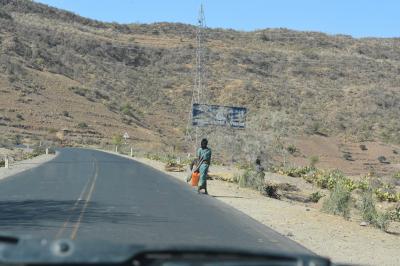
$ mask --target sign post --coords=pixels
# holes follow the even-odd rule
[[[123,137],[126,145],[126,142],[129,137],[128,133],[126,131],[123,136]]]

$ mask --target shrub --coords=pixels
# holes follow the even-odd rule
[[[351,193],[349,189],[347,188],[345,183],[344,180],[339,180],[336,184],[334,188],[327,199],[324,201],[323,206],[323,210],[329,213],[342,216],[345,218],[349,218],[350,214]]]
[[[368,189],[363,191],[362,195],[361,196],[361,204],[360,209],[363,220],[380,229],[384,231],[386,231],[388,226],[390,222],[395,216],[392,212],[388,212],[380,213],[377,211],[373,197],[373,192],[371,188]]]
[[[22,144],[22,136],[18,134],[14,135],[13,139],[12,143],[13,141],[13,144],[17,145]]]
[[[121,145],[122,143],[123,136],[121,135],[114,135],[112,138],[112,144],[117,145]]]
[[[57,130],[53,128],[49,128],[48,131],[48,133],[53,134],[57,132]]]
[[[372,190],[370,189],[364,191],[361,196],[361,204],[360,209],[363,220],[372,224],[374,223],[377,216],[377,212],[373,198]]]
[[[366,151],[364,150],[368,150],[366,146],[367,145],[362,144],[359,146],[361,150]]]
[[[294,177],[302,177],[311,172],[312,171],[316,170],[310,167],[302,167],[298,168],[294,167],[288,167],[290,168],[276,169],[271,169],[272,171],[280,174],[289,176]]]
[[[400,171],[399,171],[397,172],[393,175],[393,178],[396,179],[400,180]]]
[[[145,156],[147,159],[159,161],[165,163],[165,164],[174,165],[178,164],[179,165],[190,165],[192,162],[193,158],[182,158],[178,157],[174,154],[168,154],[170,153],[164,154],[160,154],[146,153]],[[117,138],[115,142],[119,142],[119,138],[118,136],[114,136]],[[127,150],[127,154],[130,154],[130,150]],[[237,183],[238,177],[237,180],[233,181]],[[235,177],[234,175],[233,180]]]
[[[370,183],[367,178],[362,178],[362,179],[358,181],[355,185],[356,185],[356,188],[361,189],[363,191],[367,191],[365,190],[371,189]]]
[[[16,117],[20,120],[24,120],[23,116],[21,115],[23,114],[17,114]]]
[[[400,205],[398,205],[398,206],[394,208],[394,209],[389,212],[389,216],[390,220],[395,221],[396,221],[400,222]]]
[[[235,164],[235,167],[242,170],[251,169],[252,167],[251,163],[250,163],[246,161],[247,162],[239,162]]]
[[[266,34],[262,34],[260,38],[262,39],[260,40],[267,42],[268,41],[272,41],[272,39],[268,36]]]
[[[294,154],[297,152],[298,152],[298,150],[296,146],[292,144],[291,144],[287,147],[287,151],[291,154],[293,155]]]
[[[321,128],[321,124],[317,121],[314,121],[310,126],[309,130],[308,131],[312,134],[316,134],[320,133]]]
[[[309,159],[309,161],[310,167],[314,168],[317,163],[319,162],[319,157],[314,155],[315,156],[311,156]]]
[[[390,219],[389,213],[385,212],[386,213],[379,213],[376,218],[374,225],[375,226],[384,231],[387,231],[388,225],[389,227]]]
[[[307,182],[315,184],[319,187],[321,188],[325,188],[330,190],[334,189],[335,186],[338,181],[341,180],[345,183],[346,187],[350,190],[354,190],[354,185],[353,181],[345,177],[340,171],[336,170],[330,171],[325,171],[317,170],[313,172],[303,178],[307,181]]]
[[[1,9],[0,10],[0,18],[11,20],[12,20],[12,16],[8,13]]]
[[[262,191],[264,183],[264,173],[258,173],[254,171],[248,169],[239,177],[238,182],[239,186],[243,187],[247,187],[252,188],[257,190]]]
[[[41,147],[38,146],[34,148],[32,152],[31,152],[29,156],[32,158],[40,155],[45,153],[45,148],[41,146]]]
[[[129,104],[124,104],[124,105],[120,107],[120,111],[125,115],[129,116],[133,116],[132,111],[132,106]]]
[[[393,185],[394,187],[399,186],[400,186],[400,179],[398,178],[393,178],[395,177],[391,178],[389,181],[389,184]]]
[[[348,152],[345,152],[343,155],[343,157],[344,159],[349,161],[353,161],[352,155]]]
[[[31,154],[30,155],[31,158],[44,154],[45,154],[46,150],[46,147],[44,146],[36,146],[33,150]],[[48,147],[49,151],[49,154],[55,154],[56,151],[55,150],[53,147]]]
[[[374,175],[369,175],[370,177],[369,181],[369,185],[370,185],[372,189],[378,189],[384,186],[384,185],[381,179],[377,177]]]
[[[400,201],[400,193],[396,193],[396,191],[394,187],[388,184],[385,185],[375,190],[375,194],[377,198],[381,201],[385,201],[394,202]]]
[[[316,192],[312,193],[311,193],[309,197],[309,200],[312,202],[317,203],[321,198],[325,196],[324,194],[319,191]]]
[[[380,156],[377,158],[380,163],[389,163],[386,158],[385,156]]]
[[[70,87],[69,90],[70,90],[76,94],[77,94],[84,97],[89,93],[89,90],[85,88],[79,87]]]
[[[161,161],[161,157],[157,154],[153,154],[147,153],[146,156],[147,159],[158,161]],[[119,143],[115,144],[116,143],[114,142],[119,142],[119,138],[118,135],[114,135],[116,136],[113,136],[113,141],[112,141],[114,145],[116,145]],[[121,140],[120,140],[122,143],[122,137],[121,135]],[[115,138],[115,141],[114,140]]]
[[[81,122],[77,125],[79,129],[80,128],[83,129],[88,127],[88,126],[85,122]]]
[[[338,170],[326,171],[315,168],[309,166],[307,167],[302,167],[298,168],[294,167],[288,168],[271,168],[272,171],[280,174],[289,176],[294,177],[302,177],[306,181],[310,183],[314,184],[321,188],[333,190],[337,182],[340,180],[343,182],[348,190],[351,191],[358,188],[365,189],[370,184],[365,180],[363,180],[356,182],[346,176]]]
[[[71,116],[70,115],[68,111],[64,111],[62,112],[63,116],[67,117]]]
[[[278,185],[270,183],[265,183],[262,187],[261,193],[266,196],[270,197],[271,198],[279,199],[280,197],[280,195],[278,193]]]
[[[234,183],[238,183],[240,179],[240,175],[236,173],[235,173],[232,178],[232,180]]]

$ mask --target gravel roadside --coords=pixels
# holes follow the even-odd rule
[[[58,154],[50,154],[46,155],[45,154],[37,156],[31,159],[20,161],[14,162],[8,169],[3,167],[0,168],[0,180],[7,178],[11,176],[36,167],[51,160],[55,158]]]

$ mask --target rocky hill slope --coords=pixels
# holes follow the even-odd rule
[[[37,139],[55,138],[56,133],[62,130],[69,142],[91,144],[110,142],[112,137],[127,131],[137,147],[150,150],[175,149],[182,152],[188,149],[184,136],[190,105],[195,63],[195,26],[168,23],[123,25],[90,20],[71,13],[26,0],[0,0],[0,132],[6,140],[19,135],[26,138]],[[207,102],[215,104],[246,106],[249,110],[248,127],[243,131],[215,130],[207,133],[222,154],[262,154],[263,150],[282,145],[281,139],[312,135],[343,137],[351,141],[378,140],[393,143],[400,143],[400,87],[400,39],[356,38],[342,35],[333,36],[315,32],[301,32],[284,29],[268,29],[250,32],[216,29],[208,29],[205,33],[206,58]]]

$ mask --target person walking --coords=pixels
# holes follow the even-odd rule
[[[264,168],[261,164],[261,161],[258,157],[255,162],[255,169],[256,173],[259,173],[264,172]]]
[[[198,160],[200,165],[198,167],[200,174],[198,189],[199,194],[201,190],[204,189],[204,194],[208,194],[207,187],[207,175],[208,171],[211,161],[211,155],[212,153],[210,148],[208,148],[208,140],[204,138],[201,142],[201,147],[198,149],[197,154]]]

